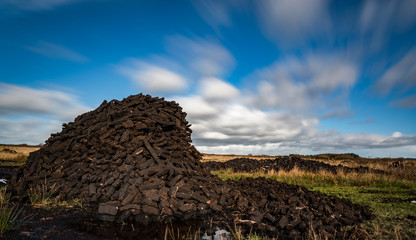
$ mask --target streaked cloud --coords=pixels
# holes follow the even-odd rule
[[[276,62],[270,66],[259,70],[249,77],[252,81],[258,81],[258,88],[253,98],[254,103],[260,107],[289,109],[295,110],[316,109],[346,108],[345,103],[348,99],[349,91],[356,83],[358,76],[358,69],[353,63],[340,57],[325,55],[310,55],[304,58],[289,57]],[[334,99],[329,102],[325,101],[330,98]]]
[[[374,91],[382,96],[386,96],[396,90],[403,93],[407,91],[416,87],[416,47],[414,47],[408,51],[406,55],[402,57],[399,61],[392,66],[386,70],[379,80],[378,80],[373,88]]]
[[[416,19],[416,4],[414,0],[392,1],[386,1],[368,0],[363,2],[358,23],[362,35],[369,38],[367,47],[375,51],[377,51],[383,47],[389,40],[389,36],[393,33],[402,31],[415,25]]]
[[[63,5],[68,5],[74,3],[81,2],[81,0],[2,0],[4,1],[0,2],[0,7],[12,7],[21,10],[28,10],[35,11],[46,10],[50,10]]]
[[[230,72],[235,67],[235,60],[231,53],[217,41],[197,38],[192,39],[181,35],[177,35],[166,38],[166,49],[172,54],[174,58],[183,63],[184,66],[189,66],[194,71],[201,76],[216,77],[220,77]]]
[[[0,83],[0,143],[6,143],[17,144],[21,143],[36,144],[43,143],[52,133],[60,131],[63,122],[73,121],[77,115],[81,114],[91,109],[80,102],[75,95],[73,95],[59,91],[48,89],[36,89],[9,84]]]
[[[74,119],[77,115],[89,110],[91,109],[79,102],[76,96],[66,93],[54,90],[46,89],[36,89],[9,84],[0,83],[0,112],[1,116],[6,116],[33,115],[49,115],[64,121],[69,121]]]
[[[416,95],[412,95],[412,96],[403,97],[396,100],[393,100],[390,104],[390,106],[404,108],[416,108]]]
[[[230,26],[231,24],[231,15],[230,17],[231,12],[230,1],[215,0],[211,1],[201,1],[195,0],[197,1],[192,1],[198,12],[205,21],[209,24],[214,27],[221,26]]]
[[[258,16],[265,33],[268,37],[280,43],[289,44],[301,43],[310,38],[323,34],[327,34],[331,27],[331,20],[328,7],[328,1],[324,0],[282,0],[278,1],[270,0],[261,0],[256,2],[258,12]]]
[[[180,75],[172,71],[162,67],[151,64],[135,59],[129,59],[122,65],[117,67],[119,72],[126,77],[136,85],[139,90],[147,93],[156,94],[168,94],[180,92],[187,89],[188,85],[186,79]]]
[[[70,61],[75,62],[84,63],[90,61],[87,57],[80,54],[76,52],[62,46],[54,44],[49,42],[43,41],[39,41],[36,45],[32,46],[28,46],[24,48],[35,53],[39,54],[55,59],[61,59]]]

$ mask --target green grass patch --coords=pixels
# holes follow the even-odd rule
[[[16,206],[18,205],[13,205],[9,203],[10,198],[10,194],[6,192],[6,187],[1,187],[0,190],[0,236],[9,231],[19,228],[23,222],[25,218],[22,218],[22,212],[23,208]]]
[[[368,233],[371,239],[416,239],[416,204],[410,201],[416,200],[416,182],[400,179],[394,176],[384,175],[378,175],[369,173],[363,174],[334,174],[322,172],[314,174],[314,173],[303,172],[296,169],[290,172],[252,173],[234,173],[229,170],[213,171],[212,173],[224,180],[239,180],[243,178],[254,177],[267,177],[282,182],[304,186],[313,191],[317,191],[329,195],[335,195],[341,198],[346,198],[357,204],[370,207],[373,211],[376,217],[375,219],[362,224],[363,229]]]

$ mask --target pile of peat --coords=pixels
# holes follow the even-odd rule
[[[177,103],[140,94],[117,101],[103,102],[97,109],[79,116],[72,123],[64,124],[61,133],[53,134],[39,150],[30,154],[25,165],[19,168],[13,175],[10,186],[17,196],[26,196],[31,192],[39,192],[43,189],[52,190],[63,199],[80,198],[95,209],[98,219],[107,221],[130,222],[137,224],[166,223],[170,221],[203,220],[213,220],[225,225],[241,224],[244,228],[272,236],[288,237],[294,239],[303,237],[311,229],[326,236],[333,236],[340,231],[342,226],[357,224],[372,217],[371,212],[366,208],[353,204],[349,201],[309,191],[302,187],[289,185],[266,179],[247,179],[235,182],[224,182],[205,169],[200,162],[201,155],[191,144],[191,129],[185,118],[186,114]]]
[[[348,167],[341,165],[332,165],[328,164],[318,161],[311,160],[307,160],[294,156],[285,156],[272,159],[268,159],[258,160],[247,158],[237,158],[224,162],[208,161],[203,163],[203,166],[210,171],[214,171],[224,169],[231,169],[235,172],[253,172],[260,171],[267,172],[272,170],[277,171],[281,170],[286,171],[291,171],[296,167],[300,170],[317,173],[320,171],[326,171],[335,174],[339,172],[350,173],[350,172],[365,173],[370,172],[383,174],[385,171],[375,169],[371,169],[367,167],[362,166],[354,168]]]

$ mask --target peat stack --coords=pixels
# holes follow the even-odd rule
[[[326,171],[335,174],[339,172],[350,173],[350,172],[365,173],[369,172],[381,174],[386,174],[385,171],[361,166],[353,168],[344,166],[340,164],[336,166],[318,161],[312,160],[306,160],[299,157],[293,156],[285,156],[272,159],[265,159],[259,160],[247,158],[237,158],[229,160],[225,162],[208,161],[203,163],[203,166],[207,169],[213,171],[224,169],[231,169],[235,172],[253,172],[260,171],[267,172],[273,170],[277,172],[280,170],[287,171],[292,171],[296,166],[299,170],[310,172],[317,173],[321,171]]]
[[[201,167],[200,162],[201,155],[191,144],[191,129],[185,118],[186,114],[177,103],[166,101],[162,98],[154,98],[140,94],[126,98],[121,101],[113,100],[109,102],[105,101],[95,110],[78,116],[74,121],[63,125],[62,131],[52,135],[41,149],[30,154],[25,165],[21,167],[13,177],[11,183],[17,194],[24,195],[31,191],[39,192],[44,188],[53,189],[63,199],[79,198],[89,203],[99,203],[98,212],[101,219],[110,221],[117,220],[121,221],[130,220],[142,223],[174,217],[187,218],[222,210],[217,200],[222,191],[226,191],[223,183]]]
[[[79,198],[96,207],[99,219],[110,221],[126,221],[144,224],[152,222],[166,222],[172,219],[186,220],[191,219],[206,220],[210,217],[229,225],[236,223],[271,236],[285,236],[291,239],[299,239],[307,234],[310,229],[330,237],[335,236],[342,226],[356,224],[371,217],[371,212],[346,200],[311,192],[304,188],[289,185],[268,179],[256,179],[250,178],[236,182],[225,182],[210,174],[200,163],[201,155],[191,144],[191,129],[185,118],[186,114],[177,103],[139,94],[117,101],[103,102],[97,109],[78,116],[72,123],[64,124],[61,133],[53,134],[39,150],[30,154],[26,163],[15,172],[10,182],[11,188],[21,196],[46,189],[54,192],[63,199]]]

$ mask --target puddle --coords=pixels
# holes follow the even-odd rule
[[[231,233],[223,229],[217,228],[216,229],[215,234],[211,236],[209,236],[206,232],[202,238],[204,240],[228,240],[228,238],[227,238],[230,234]]]

